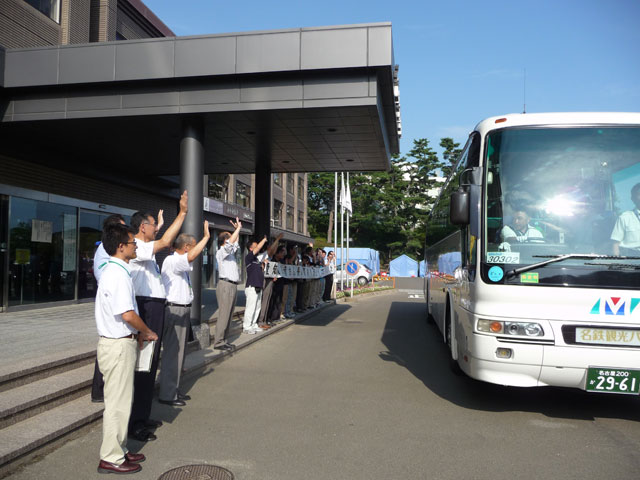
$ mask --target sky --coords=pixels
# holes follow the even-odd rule
[[[484,1],[460,0],[383,1],[379,0],[325,0],[321,2],[247,0],[234,2],[227,0],[143,0],[146,5],[179,36],[380,22],[391,22],[395,61],[399,66],[402,125],[401,154],[407,154],[416,138],[427,138],[436,152],[441,138],[450,137],[463,146],[469,133],[478,122],[490,116],[522,112],[525,104],[527,113],[561,111],[640,111],[640,0],[488,0]]]

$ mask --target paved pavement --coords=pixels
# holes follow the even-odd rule
[[[302,323],[288,327],[196,375],[187,376],[185,384],[192,398],[183,409],[154,404],[153,416],[164,421],[156,441],[143,444],[132,442],[129,447],[148,456],[141,473],[130,478],[155,480],[170,469],[193,464],[219,465],[231,471],[237,480],[413,479],[476,480],[544,479],[551,478],[588,480],[637,478],[640,461],[640,427],[636,397],[596,395],[570,389],[517,389],[482,383],[451,373],[447,364],[447,351],[436,328],[424,322],[424,299],[410,298],[411,293],[394,291],[324,308]],[[102,428],[98,427],[11,476],[10,480],[83,479],[103,478],[96,470]]]
[[[94,315],[94,302],[86,303],[13,312],[0,313],[0,375],[37,364],[42,364],[45,359],[55,360],[96,349],[97,337]],[[215,289],[205,289],[202,296],[203,302],[202,319],[209,319],[217,312]],[[238,293],[237,307],[245,307],[244,287],[241,286]]]

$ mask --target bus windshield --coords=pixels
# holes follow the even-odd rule
[[[488,134],[485,143],[486,167],[485,178],[483,276],[490,283],[579,286],[610,288],[636,288],[640,281],[640,127],[538,127],[496,130]],[[506,274],[490,275],[489,271],[496,266]],[[559,261],[547,262],[555,257]]]

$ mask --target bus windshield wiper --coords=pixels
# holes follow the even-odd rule
[[[548,260],[536,263],[506,272],[506,277],[509,278],[528,271],[554,263],[574,258],[581,259],[631,259],[633,260],[640,259],[640,257],[627,257],[611,255],[587,254],[583,254],[571,253],[573,254],[558,255]]]

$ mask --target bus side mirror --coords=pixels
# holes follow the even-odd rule
[[[451,194],[450,201],[450,222],[455,225],[469,225],[469,192],[462,187],[460,187],[457,191]]]

